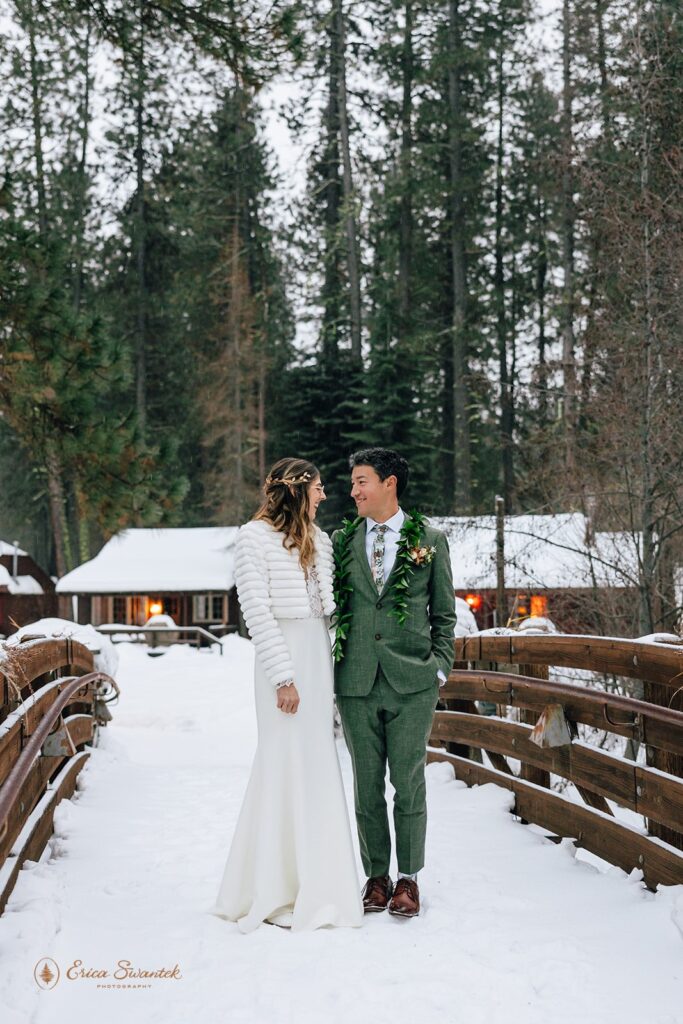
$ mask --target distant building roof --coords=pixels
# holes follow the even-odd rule
[[[625,532],[597,532],[591,544],[587,542],[588,522],[582,513],[565,513],[554,515],[518,515],[505,517],[505,588],[544,589],[579,589],[597,587],[631,588],[637,586],[640,536]],[[455,589],[462,590],[496,589],[496,521],[495,516],[469,517],[430,517],[430,522],[448,535]]]
[[[6,589],[11,595],[40,595],[44,594],[44,590],[38,581],[33,576],[27,575],[20,575],[13,577],[8,569],[4,566],[0,564],[0,590]]]
[[[97,556],[68,573],[58,581],[56,591],[63,594],[145,594],[161,592],[202,592],[230,590],[234,584],[233,563],[233,549],[238,527],[203,527],[187,528],[130,529],[121,532],[107,542]]]
[[[8,555],[13,555],[15,552],[15,547],[13,543],[10,543],[0,539],[0,557]],[[17,555],[22,556],[26,556],[27,552],[18,547],[16,550]]]

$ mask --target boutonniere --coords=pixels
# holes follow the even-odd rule
[[[433,559],[436,552],[436,546],[417,546],[407,550],[408,558],[417,566],[426,565],[430,564]]]
[[[391,575],[390,593],[393,598],[393,606],[390,614],[397,618],[400,625],[404,625],[408,615],[407,598],[410,576],[416,566],[427,565],[432,561],[436,552],[436,547],[420,545],[428,521],[421,513],[413,511],[407,514],[400,532],[395,565]],[[334,661],[338,663],[344,656],[344,646],[351,624],[351,614],[349,610],[350,596],[353,591],[350,581],[349,563],[351,558],[350,543],[356,530],[364,520],[362,516],[354,520],[345,520],[336,543],[334,553],[335,563],[334,594],[336,609],[333,618],[335,637],[333,648]]]

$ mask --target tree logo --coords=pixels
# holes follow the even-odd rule
[[[48,957],[42,957],[36,964],[34,970],[34,977],[39,987],[43,989],[51,989],[56,985],[60,977],[60,970],[55,960]]]

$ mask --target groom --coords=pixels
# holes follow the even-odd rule
[[[368,878],[362,894],[365,912],[388,911],[404,918],[418,915],[420,907],[417,874],[424,864],[426,813],[424,769],[428,739],[441,682],[445,682],[453,661],[453,640],[456,617],[449,549],[445,535],[431,526],[417,513],[406,514],[397,503],[408,481],[408,462],[391,449],[369,448],[351,455],[352,491],[359,518],[333,534],[338,600],[335,682],[336,699],[353,765],[356,815],[363,865]],[[394,806],[398,877],[395,888],[389,875],[391,844],[385,795],[386,765],[395,791]]]

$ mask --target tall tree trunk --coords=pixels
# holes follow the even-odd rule
[[[508,318],[507,346],[508,364],[508,377],[510,397],[508,410],[509,420],[509,435],[512,445],[516,424],[516,414],[515,401],[517,377],[517,329],[520,312],[520,276],[517,269],[516,257],[513,252],[511,263],[510,284],[510,314]],[[514,506],[516,481],[514,471],[514,460],[512,455],[510,460],[511,472],[511,502]]]
[[[413,28],[413,11],[412,0],[406,0],[404,11],[405,20],[402,55],[402,85],[400,173],[401,199],[400,204],[398,293],[399,317],[399,341],[404,351],[411,335],[411,287],[413,226],[412,187],[412,94],[414,70],[414,61],[412,36]]]
[[[590,230],[588,266],[589,266],[586,318],[586,325],[583,337],[583,365],[581,375],[576,421],[578,430],[586,429],[586,411],[590,402],[595,360],[598,352],[598,342],[596,322],[596,312],[600,297],[598,286],[598,278],[601,270],[600,263],[600,248],[599,231],[593,223]]]
[[[606,0],[595,0],[595,14],[597,41],[597,55],[600,84],[601,115],[603,140],[606,148],[611,148],[612,142],[612,119],[609,104],[609,82],[607,68],[604,20],[604,12]]]
[[[267,439],[266,416],[266,406],[268,393],[270,292],[266,266],[267,258],[262,242],[260,228],[259,196],[254,191],[250,196],[248,189],[244,204],[245,236],[248,240],[249,254],[249,295],[257,323],[255,334],[255,343],[252,348],[256,364],[255,379],[255,421],[257,441],[257,469],[259,485],[265,480]],[[246,120],[248,104],[244,101],[241,106],[242,116]]]
[[[466,279],[464,205],[462,163],[462,143],[463,119],[461,89],[462,59],[462,39],[459,0],[449,0],[449,51],[448,92],[450,117],[449,136],[452,283],[452,340],[454,443],[453,463],[454,467],[454,484],[453,509],[457,514],[471,511],[471,462],[468,396],[468,367],[466,329],[467,303]]]
[[[31,104],[38,213],[38,225],[41,238],[46,242],[48,233],[48,218],[44,160],[42,102],[40,74],[37,55],[35,9],[32,0],[28,0],[26,7],[31,87]],[[44,454],[51,528],[56,572],[60,578],[72,567],[70,543],[66,518],[62,464],[53,439],[46,437]]]
[[[338,73],[337,82],[340,142],[341,146],[345,233],[346,237],[351,343],[352,356],[358,365],[362,365],[361,328],[360,267],[358,247],[358,236],[355,207],[356,199],[353,183],[350,149],[350,136],[346,81],[346,46],[345,17],[342,0],[334,0],[333,10],[336,27],[338,54]]]
[[[229,336],[232,344],[233,358],[233,377],[234,433],[233,446],[234,466],[234,481],[233,485],[235,504],[240,521],[245,510],[244,490],[243,425],[243,396],[241,346],[240,336],[242,324],[242,276],[240,272],[241,253],[240,236],[240,195],[237,189],[234,197],[235,211],[231,240],[229,311]]]
[[[497,57],[497,140],[496,153],[494,287],[496,318],[496,331],[498,347],[501,411],[499,428],[500,434],[504,511],[508,513],[512,512],[514,484],[513,442],[513,401],[512,384],[508,368],[507,336],[508,328],[505,306],[505,289],[503,255],[503,166],[504,148],[503,125],[505,93],[503,48],[505,42],[503,14],[499,26],[499,45]]]
[[[89,10],[85,13],[86,23],[86,31],[83,46],[83,65],[84,87],[80,125],[80,140],[81,144],[78,167],[74,235],[73,278],[73,300],[74,308],[78,313],[82,298],[85,221],[87,190],[87,150],[89,138],[90,116],[90,61],[91,15]]]
[[[36,175],[36,182],[39,232],[44,239],[47,235],[48,221],[44,163],[43,138],[42,101],[40,85],[40,75],[38,64],[36,37],[35,12],[33,0],[28,0],[26,7],[29,42],[30,73],[31,85],[31,103],[33,130],[33,144]]]
[[[548,422],[548,370],[546,356],[546,299],[548,264],[547,241],[547,217],[543,200],[539,194],[536,206],[537,246],[535,265],[535,291],[538,320],[538,333],[537,338],[539,397],[538,402],[540,421],[544,425]]]
[[[265,481],[266,471],[266,414],[267,370],[267,362],[265,350],[265,346],[263,346],[259,355],[258,378],[258,395],[257,399],[258,405],[257,413],[258,425],[258,477],[260,482]]]
[[[339,345],[340,323],[340,278],[338,237],[341,212],[341,184],[339,176],[340,157],[339,152],[339,110],[338,106],[339,42],[334,11],[328,22],[329,69],[328,74],[328,94],[324,117],[325,146],[323,156],[325,209],[324,214],[325,234],[324,238],[325,258],[323,297],[322,350],[324,361],[330,365],[335,366]]]
[[[51,525],[54,548],[56,575],[61,578],[72,568],[72,561],[70,543],[65,513],[65,501],[61,463],[56,448],[52,442],[48,442],[46,454],[47,486]]]
[[[653,312],[651,242],[651,227],[647,207],[647,195],[650,173],[650,133],[647,110],[642,113],[646,121],[643,132],[641,163],[641,186],[643,217],[643,235],[644,315],[641,375],[642,381],[642,392],[640,436],[642,561],[640,587],[639,623],[641,635],[651,634],[654,629],[652,601],[656,566],[655,539],[655,517],[652,472],[652,433],[651,429],[655,364],[653,349],[655,340],[655,328]]]
[[[135,228],[137,288],[137,315],[135,356],[136,378],[136,408],[139,427],[143,438],[146,433],[147,422],[146,383],[146,292],[145,269],[146,241],[144,165],[144,124],[146,79],[145,72],[145,45],[144,0],[138,0],[138,28],[139,34],[136,61],[136,145],[135,149],[136,185]]]
[[[77,521],[78,553],[81,564],[90,559],[91,555],[90,550],[90,535],[89,526],[88,503],[87,497],[82,488],[81,482],[77,479],[74,485],[74,493]]]
[[[663,357],[661,340],[667,330],[666,317],[660,328],[656,295],[661,286],[663,268],[655,246],[662,233],[662,212],[658,183],[652,181],[657,169],[653,162],[655,125],[659,128],[658,149],[661,144],[661,103],[662,59],[659,53],[641,49],[647,34],[649,12],[646,5],[638,4],[634,37],[637,48],[637,111],[641,121],[639,213],[641,218],[641,239],[642,295],[638,304],[642,312],[642,342],[640,349],[641,406],[640,411],[640,525],[642,537],[639,620],[641,636],[653,632],[655,627],[655,591],[662,532],[666,530],[664,515],[657,521],[662,505],[657,503],[656,490],[661,481],[654,476],[658,442],[656,421],[662,415],[658,405],[665,387],[659,385]],[[683,778],[683,756],[647,744],[646,763],[660,771]],[[642,686],[645,701],[668,707],[680,707],[680,694],[671,692],[671,687],[646,681]],[[683,849],[683,833],[652,819],[648,819],[648,832],[679,849]],[[670,214],[666,209],[665,218],[669,220]]]
[[[601,296],[598,286],[598,281],[601,269],[601,250],[600,227],[592,217],[590,231],[588,271],[588,297],[580,398],[580,405],[577,411],[577,426],[584,427],[584,412],[590,399],[594,363],[597,352],[597,340],[595,330],[595,311]],[[596,161],[609,160],[612,147],[612,120],[610,112],[609,84],[606,53],[604,21],[604,12],[606,0],[596,0],[594,9],[597,45],[596,57],[599,80],[600,112],[602,135],[598,143],[593,149]]]
[[[455,420],[453,408],[454,393],[453,380],[453,349],[449,309],[448,319],[444,318],[445,325],[441,350],[441,368],[443,383],[441,414],[441,450],[439,454],[439,465],[441,485],[440,503],[443,508],[448,509],[453,507],[455,490],[454,430]]]
[[[564,392],[565,466],[571,488],[576,465],[576,376],[574,322],[574,229],[575,216],[573,194],[573,118],[571,69],[572,47],[572,18],[569,0],[563,0],[562,30],[563,34],[562,144],[562,221],[561,225],[563,280],[562,307],[562,357]]]

